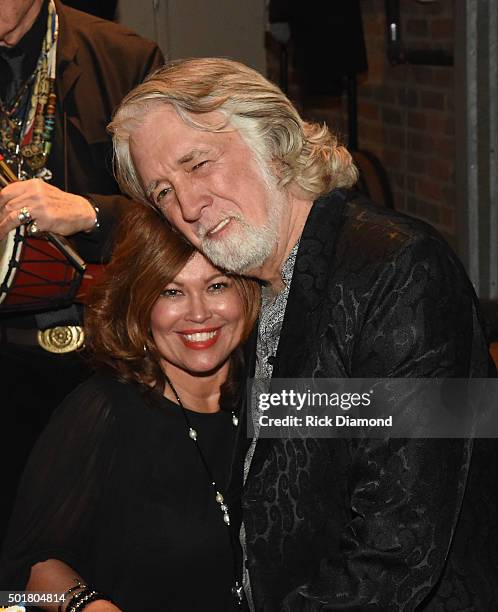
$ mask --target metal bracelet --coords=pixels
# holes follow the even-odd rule
[[[84,195],[85,199],[87,200],[94,210],[96,215],[94,224],[92,228],[90,229],[85,231],[85,233],[90,233],[100,228],[100,224],[99,217],[100,211],[99,207],[95,201],[91,196],[88,195]]]
[[[83,590],[89,588],[84,584],[77,579],[75,577],[74,581],[76,582],[76,584],[66,590],[63,594],[63,601],[58,607],[58,612],[62,612],[62,608],[64,603],[65,603],[67,597],[75,591],[79,589]]]

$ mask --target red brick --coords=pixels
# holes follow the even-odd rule
[[[433,75],[433,71],[432,67],[426,66],[412,65],[414,66],[410,66],[412,75],[416,83],[424,85],[432,85],[434,81]]]
[[[375,91],[378,87],[371,84],[369,85],[368,80],[360,83],[358,81],[357,85],[358,101],[362,100],[362,99],[366,100],[370,100],[374,97]]]
[[[446,114],[438,111],[433,112],[428,112],[426,115],[427,127],[428,131],[434,135],[439,134],[447,134],[447,124],[448,122]]]
[[[411,175],[408,174],[406,177],[406,188],[408,193],[415,194],[416,192],[416,182],[415,178]]]
[[[442,206],[440,209],[440,223],[448,229],[452,231],[455,227],[455,210],[446,206]]]
[[[442,198],[442,191],[441,186],[437,183],[433,181],[420,179],[417,185],[417,192],[425,199],[433,200],[437,202],[441,202]]]
[[[388,73],[391,80],[406,83],[407,77],[407,66],[403,64],[388,67],[390,68]]]
[[[372,97],[377,101],[382,103],[393,104],[396,102],[396,91],[394,87],[383,84],[372,87]]]
[[[445,110],[445,102],[446,98],[444,93],[430,90],[426,90],[421,92],[420,100],[422,108],[438,110]]]
[[[375,0],[363,0],[362,5],[362,14],[365,21],[368,17],[368,21],[376,17],[377,11],[376,4]]]
[[[454,179],[454,163],[450,160],[443,159],[439,158],[440,159],[432,159],[427,163],[430,176],[433,178],[443,182],[447,182]]]
[[[377,105],[373,103],[364,100],[360,100],[358,104],[358,115],[364,118],[373,119],[379,119],[379,109]]]
[[[412,214],[416,214],[418,206],[418,199],[412,196],[410,196],[406,198],[406,202],[407,210]]]
[[[389,175],[390,169],[401,169],[403,166],[403,161],[399,151],[391,149],[386,149],[384,155],[386,170]]]
[[[418,106],[418,97],[419,99],[418,92],[414,89],[403,86],[399,88],[398,93],[398,101],[401,106],[405,106],[410,108],[414,108]]]
[[[372,142],[381,145],[385,144],[385,138],[384,129],[381,123],[362,122],[359,125],[358,133],[359,131],[359,138],[361,147],[366,148],[367,146],[366,142]]]
[[[427,204],[426,202],[419,199],[417,199],[417,217],[425,219],[427,219]]]
[[[444,127],[444,132],[446,135],[454,137],[455,133],[455,122],[453,114],[451,114],[451,115],[447,117],[446,122],[445,129]]]
[[[453,68],[445,66],[443,67],[434,67],[434,80],[433,85],[439,88],[443,88],[452,91],[453,89],[453,83],[454,77]]]
[[[371,83],[382,83],[384,80],[386,69],[386,63],[383,57],[380,59],[370,57],[368,61],[368,81]]]
[[[382,21],[369,19],[364,21],[364,26],[365,38],[369,40],[380,39],[384,37],[385,27],[384,23]]]
[[[405,189],[406,176],[405,176],[404,172],[391,172],[390,175],[391,181],[391,185],[393,189],[398,189],[402,191],[406,190]]]
[[[407,158],[407,167],[409,171],[415,174],[425,174],[426,170],[428,164],[427,157],[409,156]]]
[[[455,155],[455,118],[453,108],[453,84],[456,77],[454,67],[405,65],[390,66],[386,59],[385,19],[382,0],[361,0],[370,72],[358,78],[358,134],[360,147],[374,153],[383,164],[389,176],[396,208],[425,219],[454,240],[456,213],[454,209]],[[432,3],[424,3],[413,0],[400,0],[400,7],[405,36],[403,41],[406,48],[452,50],[454,0],[442,0]],[[329,124],[340,127],[343,135],[347,132],[346,95],[338,102],[323,96],[307,114],[312,118],[327,119]],[[300,97],[299,90],[294,87],[293,91]]]
[[[404,129],[400,129],[392,127],[386,130],[387,140],[389,144],[398,148],[404,150],[406,146],[406,133]]]
[[[420,152],[427,155],[431,152],[434,146],[434,139],[430,135],[414,132],[410,132],[412,133],[408,133],[408,149],[415,152]]]
[[[434,224],[438,224],[440,220],[440,216],[439,214],[440,208],[437,206],[428,202],[427,204],[426,211],[426,217],[429,221],[430,223]]]
[[[387,126],[401,126],[403,122],[403,117],[402,113],[398,109],[391,107],[383,107],[381,112],[382,120]]]
[[[444,186],[442,190],[444,201],[449,207],[453,207],[455,204],[456,196],[455,189],[453,185],[448,184]]]
[[[405,32],[408,37],[412,36],[417,37],[426,37],[428,33],[428,24],[427,20],[423,19],[407,19],[405,26]]]
[[[395,209],[399,211],[403,211],[406,209],[405,206],[405,197],[403,192],[396,191],[393,195],[394,197],[394,205]]]
[[[438,159],[449,160],[454,160],[456,154],[455,147],[455,143],[453,139],[447,138],[442,138],[435,139],[433,147],[432,155]]]
[[[425,113],[414,111],[408,111],[407,116],[407,123],[408,127],[420,130],[425,130],[427,123],[427,116]]]
[[[401,0],[400,4],[402,12],[404,12],[426,18],[427,19],[431,19],[433,15],[441,15],[451,9],[451,0],[440,0],[432,2],[415,2],[412,0]]]
[[[453,26],[453,19],[433,19],[430,25],[431,38],[436,39],[452,39],[454,35]]]

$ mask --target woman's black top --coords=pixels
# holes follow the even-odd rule
[[[122,384],[108,377],[94,376],[70,395],[56,412],[32,453],[20,487],[0,569],[0,590],[24,589],[32,564],[50,558],[62,560],[74,568],[91,587],[107,594],[125,611],[166,610],[171,611],[232,610],[233,564],[229,532],[205,469],[188,431],[181,408],[163,397],[132,384]],[[205,414],[188,411],[189,420],[198,433],[198,443],[222,492],[228,481],[235,430],[230,413]]]

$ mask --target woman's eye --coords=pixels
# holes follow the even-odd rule
[[[173,298],[179,297],[181,295],[181,291],[177,289],[169,288],[162,290],[161,295],[162,297]]]
[[[229,285],[228,282],[217,282],[209,286],[209,291],[214,293],[221,292],[228,288]]]

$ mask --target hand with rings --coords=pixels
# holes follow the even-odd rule
[[[17,216],[20,223],[22,224],[29,223],[31,220],[31,214],[28,208],[24,206],[19,211]]]
[[[20,223],[23,224],[27,224],[28,235],[36,234],[38,231],[36,220],[32,220],[32,216],[28,208],[24,206],[19,211],[17,216]]]
[[[85,197],[75,194],[65,192],[39,179],[30,179],[25,181],[19,181],[8,184],[0,189],[0,240],[3,240],[8,233],[20,225],[26,225],[30,234],[40,233],[48,231],[66,236],[94,229],[96,224],[96,211],[94,207]]]

